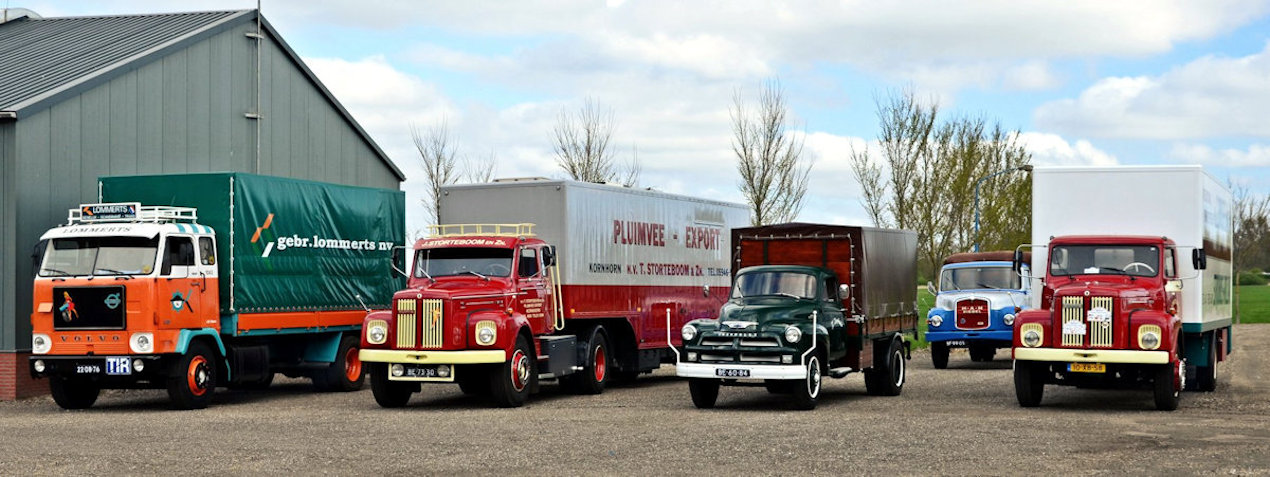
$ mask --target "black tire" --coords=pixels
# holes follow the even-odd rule
[[[536,361],[526,339],[523,335],[518,335],[511,357],[508,361],[496,367],[494,372],[488,373],[489,378],[490,394],[496,406],[508,408],[513,407],[519,407],[523,405],[537,377],[536,368]]]
[[[195,341],[190,344],[185,353],[174,364],[168,375],[167,389],[174,408],[185,410],[206,408],[210,402],[217,383],[217,356],[207,345],[200,341]]]
[[[356,336],[348,335],[342,338],[338,347],[335,361],[312,377],[315,388],[320,391],[331,392],[348,392],[360,390],[364,386],[365,378],[365,372],[359,358],[360,339]]]
[[[612,367],[612,354],[603,327],[598,326],[592,329],[586,343],[587,348],[583,365],[584,370],[566,376],[565,381],[572,392],[579,394],[601,394],[610,378]]]
[[[468,365],[455,370],[456,374],[455,378],[463,394],[471,396],[485,396],[489,394],[490,390],[489,368],[477,365]]]
[[[805,371],[806,375],[804,379],[800,381],[795,381],[796,384],[793,389],[794,404],[797,409],[804,410],[814,410],[817,404],[817,400],[821,390],[822,369],[819,357],[814,352],[808,359]]]
[[[100,393],[100,388],[95,384],[87,380],[69,378],[58,376],[50,376],[50,389],[54,400],[61,408],[69,410],[89,408],[94,404]]]
[[[370,377],[372,393],[377,404],[385,408],[398,408],[406,405],[414,392],[419,391],[419,384],[410,382],[390,381],[388,374],[389,365],[385,363],[375,363],[370,366]]]
[[[721,383],[720,380],[704,378],[689,378],[689,388],[693,404],[700,409],[710,409],[714,407],[718,396]]]
[[[1185,382],[1180,386],[1175,383],[1175,379],[1180,371],[1184,381],[1185,366],[1180,360],[1178,364],[1168,364],[1158,365],[1153,377],[1153,395],[1156,408],[1162,411],[1172,411],[1178,408],[1180,401],[1180,392]]]
[[[1216,390],[1218,378],[1218,347],[1220,344],[1216,332],[1213,332],[1209,341],[1208,366],[1198,366],[1196,369],[1196,389],[1203,392],[1211,392]]]
[[[902,345],[899,339],[889,341],[889,345],[881,356],[875,355],[873,368],[865,371],[865,378],[866,390],[870,395],[887,396],[897,396],[901,394],[906,378],[906,364]]]
[[[946,369],[948,364],[950,350],[945,342],[932,342],[930,345],[932,361],[933,365],[936,369]]]
[[[1017,401],[1021,407],[1038,407],[1042,399],[1044,388],[1044,374],[1046,364],[1027,361],[1014,361],[1014,381]]]

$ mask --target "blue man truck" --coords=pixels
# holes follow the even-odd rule
[[[1029,284],[1012,270],[1012,251],[996,251],[995,252],[957,253],[946,258],[940,271],[938,286],[928,281],[928,290],[935,298],[935,304],[928,313],[926,339],[930,344],[933,365],[938,369],[947,368],[951,348],[966,348],[972,361],[984,362],[993,360],[997,349],[1009,349],[1012,343],[1013,323],[1017,314],[1030,306]],[[1024,268],[1031,261],[1024,258]]]

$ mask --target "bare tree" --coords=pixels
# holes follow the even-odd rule
[[[1256,269],[1264,270],[1270,267],[1270,196],[1256,196],[1243,186],[1232,186],[1233,216],[1234,229],[1233,234],[1234,261],[1233,266],[1236,277],[1241,272]]]
[[[458,163],[455,146],[451,142],[450,134],[447,121],[443,118],[439,123],[422,132],[415,124],[410,127],[412,140],[420,156],[420,162],[424,169],[426,195],[420,200],[429,213],[432,223],[439,223],[439,203],[442,186],[459,181]]]
[[[491,149],[486,156],[470,157],[465,160],[465,177],[469,182],[476,183],[492,182],[497,168],[497,156],[495,151]]]
[[[802,157],[804,135],[787,131],[788,110],[779,81],[774,79],[766,82],[757,99],[757,105],[750,107],[742,97],[740,90],[735,92],[730,112],[733,125],[733,150],[738,160],[738,171],[741,177],[739,187],[751,209],[751,222],[753,226],[792,221],[800,213],[812,165]]]
[[[601,107],[598,102],[592,98],[587,98],[580,110],[572,114],[563,109],[553,130],[554,136],[554,149],[558,165],[574,180],[590,182],[619,182],[629,188],[638,183],[640,168],[637,157],[625,166],[618,164],[610,151],[610,144],[614,127],[613,113],[611,109]]]

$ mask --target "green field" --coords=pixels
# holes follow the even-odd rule
[[[1238,292],[1239,311],[1241,323],[1270,323],[1270,286],[1238,286]]]
[[[917,338],[913,344],[913,349],[921,349],[927,347],[928,345],[924,338],[927,328],[926,317],[929,310],[933,307],[935,297],[923,288],[918,291],[917,296],[919,313],[918,316],[918,326],[919,332]]]

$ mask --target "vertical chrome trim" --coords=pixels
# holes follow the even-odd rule
[[[1076,296],[1063,297],[1062,304],[1062,325],[1075,321],[1080,322],[1084,325],[1084,297]],[[1062,326],[1060,330],[1063,346],[1080,346],[1084,344],[1084,335],[1073,334],[1069,334],[1064,331],[1065,326]]]
[[[1111,347],[1113,339],[1112,333],[1115,314],[1114,307],[1114,301],[1112,297],[1104,296],[1099,296],[1090,298],[1090,307],[1102,307],[1112,312],[1112,321],[1106,322],[1088,322],[1090,338],[1089,343],[1091,347]]]

